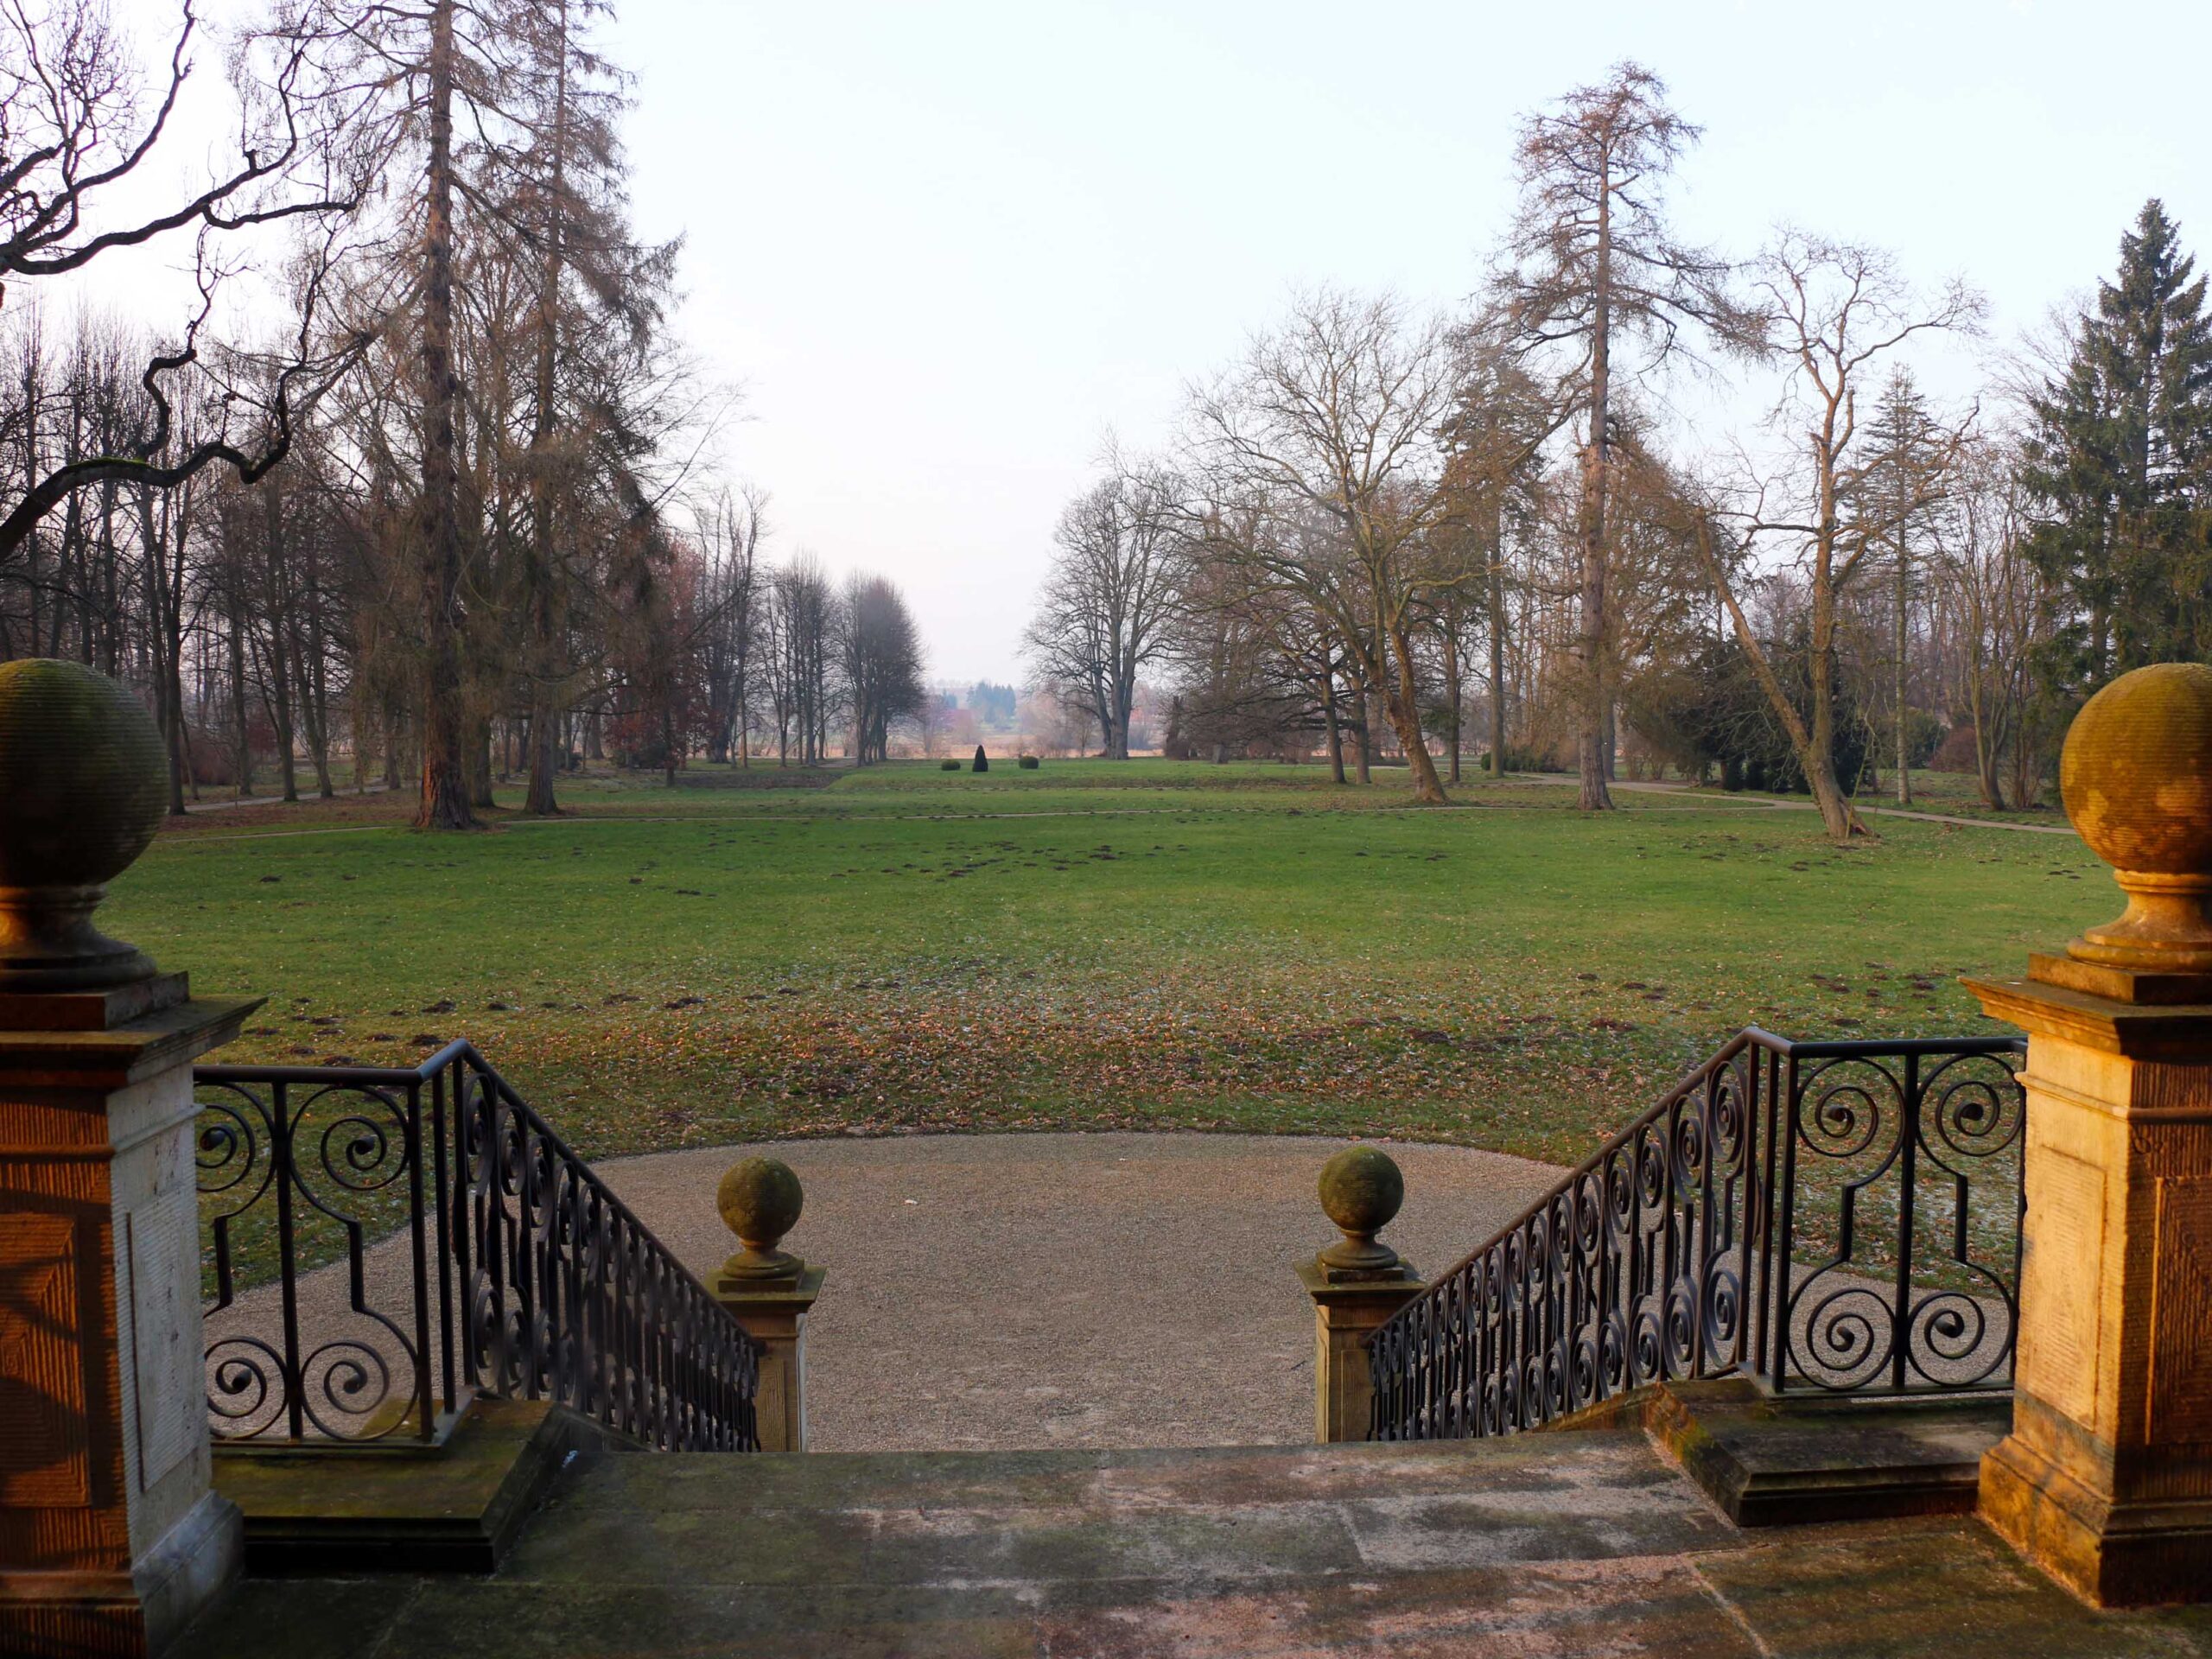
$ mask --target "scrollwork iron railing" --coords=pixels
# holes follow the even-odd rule
[[[1858,1396],[2008,1388],[2017,1318],[2024,1102],[2015,1072],[2018,1039],[1796,1043],[1751,1028],[1734,1039],[1517,1219],[1432,1283],[1370,1338],[1374,1404],[1370,1439],[1418,1440],[1489,1436],[1529,1428],[1648,1382],[1750,1374],[1770,1389]]]
[[[197,1068],[208,1410],[218,1442],[371,1446],[435,1440],[472,1393],[556,1401],[659,1449],[755,1451],[759,1347],[729,1314],[466,1041],[453,1043],[415,1069],[213,1065]]]

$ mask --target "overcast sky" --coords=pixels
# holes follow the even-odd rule
[[[734,464],[772,492],[778,544],[894,576],[915,601],[937,677],[1014,676],[1019,636],[1061,503],[1082,485],[1106,429],[1138,446],[1160,441],[1176,417],[1185,383],[1231,353],[1298,283],[1387,285],[1438,305],[1465,299],[1510,212],[1516,118],[1629,56],[1657,69],[1707,139],[1681,173],[1680,215],[1693,235],[1748,253],[1778,219],[1893,248],[1917,278],[1964,274],[1990,294],[1994,330],[2011,333],[2112,266],[2119,234],[2147,195],[2163,196],[2194,248],[2212,228],[2212,142],[2202,82],[2212,41],[2204,4],[1966,0],[1859,3],[1304,4],[1292,0],[880,4],[625,0],[609,44],[640,79],[630,135],[643,227],[688,236],[686,333],[713,365],[747,385],[749,421],[731,440]]]
[[[685,237],[683,333],[712,372],[745,385],[747,419],[728,442],[731,467],[772,493],[775,548],[894,577],[917,606],[935,678],[1017,677],[1019,638],[1062,503],[1084,484],[1106,431],[1140,448],[1166,437],[1190,379],[1219,365],[1300,285],[1391,286],[1421,303],[1457,306],[1473,290],[1511,207],[1510,149],[1517,118],[1630,57],[1656,69],[1706,136],[1675,192],[1690,236],[1748,255],[1777,220],[1892,248],[1916,279],[1963,275],[1987,292],[1999,341],[2113,268],[2119,236],[2147,195],[2163,196],[2194,249],[2212,232],[2212,120],[2202,88],[2212,35],[2205,0],[1590,0],[1570,5],[1305,3],[1303,0],[620,0],[606,45],[639,79],[628,131],[641,231]],[[149,46],[175,16],[174,0],[118,0]]]

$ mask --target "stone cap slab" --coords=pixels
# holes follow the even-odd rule
[[[235,1039],[247,1019],[265,1003],[265,997],[193,999],[156,1010],[111,1029],[0,1029],[0,1086],[111,1090],[124,1087],[191,1060]]]
[[[2139,1004],[2033,980],[1987,981],[1968,978],[1961,982],[1980,1001],[1986,1014],[2038,1035],[2059,1037],[2093,1049],[2134,1058],[2212,1063],[2212,1003]]]

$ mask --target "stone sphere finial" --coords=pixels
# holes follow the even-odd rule
[[[1398,1254],[1375,1236],[1399,1212],[1404,1196],[1403,1176],[1395,1162],[1378,1147],[1362,1143],[1340,1150],[1327,1161],[1319,1174],[1319,1191],[1323,1211],[1344,1236],[1342,1241],[1320,1251],[1317,1258],[1325,1268],[1358,1273],[1385,1273],[1399,1266]]]
[[[166,750],[158,728],[136,696],[115,681],[76,663],[25,658],[0,665],[0,994],[100,990],[150,978],[156,969],[143,951],[99,933],[90,921],[109,881],[126,869],[149,846],[166,809]]]
[[[2071,957],[2128,969],[2195,974],[2212,972],[2212,919],[2206,908],[2212,893],[2212,667],[2190,662],[2149,665],[2120,677],[2093,696],[2075,717],[2063,749],[2059,775],[2066,811],[2086,844],[2111,867],[2128,901],[2126,912],[2115,921],[2088,929],[2068,948]]]
[[[744,1247],[724,1264],[723,1273],[731,1277],[758,1280],[796,1280],[804,1265],[801,1259],[776,1247],[799,1219],[804,1202],[803,1188],[794,1172],[780,1160],[754,1156],[734,1165],[723,1176],[717,1189],[716,1204],[722,1220]]]

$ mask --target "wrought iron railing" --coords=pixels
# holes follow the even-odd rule
[[[413,1069],[207,1065],[197,1069],[210,1428],[219,1442],[376,1446],[435,1440],[472,1393],[557,1402],[658,1449],[755,1451],[759,1344],[467,1042],[458,1041]]]
[[[1750,1375],[1771,1390],[1863,1396],[2009,1388],[2017,1317],[2025,1102],[2016,1073],[2020,1039],[1799,1043],[1746,1029],[1496,1236],[1434,1281],[1370,1338],[1374,1401],[1370,1439],[1472,1438],[1525,1430],[1649,1382]]]

